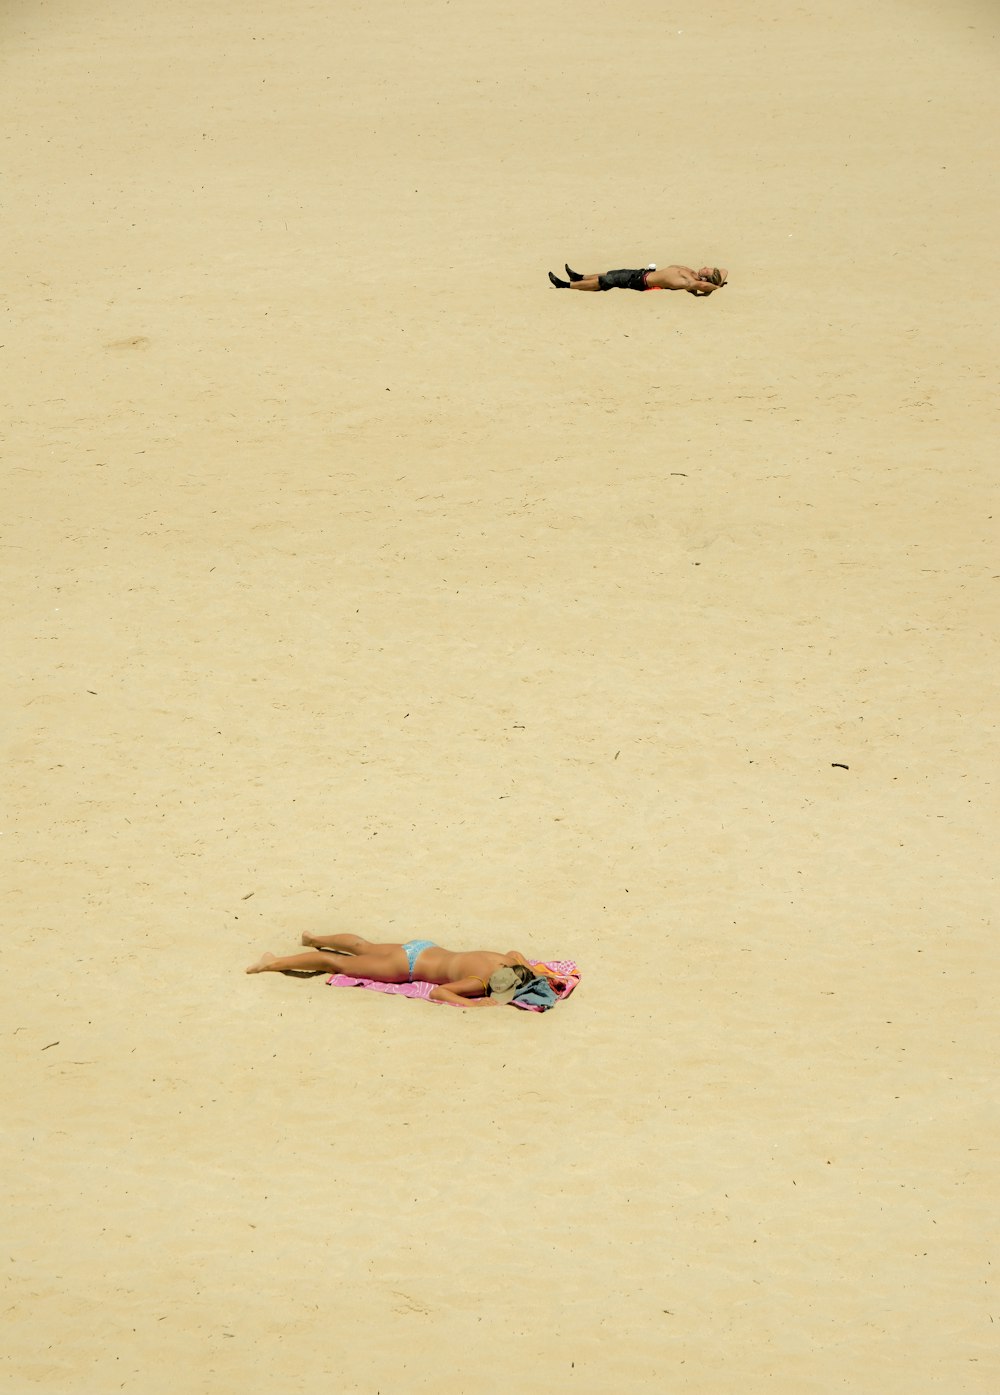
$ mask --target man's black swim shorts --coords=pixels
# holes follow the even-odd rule
[[[616,288],[646,291],[646,270],[618,269],[602,274],[598,277],[600,291],[606,291]]]

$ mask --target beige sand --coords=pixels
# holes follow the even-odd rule
[[[583,1395],[961,1395],[1000,1389],[996,1230],[996,626],[999,577],[995,502],[997,33],[985,3],[639,5],[618,19],[600,4],[358,4],[28,0],[7,10],[2,104],[8,206],[4,538],[9,764],[2,844],[9,884],[3,989],[5,1192],[0,1389],[20,1395],[579,1392]],[[573,1002],[548,1015],[465,1013],[241,972],[250,958],[321,926],[578,957],[587,975]],[[544,275],[567,258],[587,270],[654,260],[728,265],[731,285],[715,297],[555,294]]]

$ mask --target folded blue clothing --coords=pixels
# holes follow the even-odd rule
[[[512,1000],[514,1005],[543,1011],[554,1007],[558,1000],[557,994],[546,977],[540,976],[529,981],[516,991]]]

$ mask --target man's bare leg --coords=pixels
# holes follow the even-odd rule
[[[565,281],[557,277],[550,271],[548,274],[551,284],[557,288],[569,288],[577,290],[594,291],[600,291],[599,278],[596,274],[582,276],[576,273],[573,274],[573,279]]]

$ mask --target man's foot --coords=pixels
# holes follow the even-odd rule
[[[266,971],[269,965],[275,961],[277,956],[266,951],[260,959],[246,969],[246,974],[251,974]]]
[[[549,279],[553,286],[557,288],[568,288],[571,282],[567,281],[564,281],[558,278],[550,271],[548,274]]]
[[[580,281],[584,279],[583,275],[572,270],[567,264],[564,269],[568,278],[571,283]]]
[[[323,943],[320,938],[305,931],[301,937],[301,945],[312,948],[319,948],[323,947]]]

